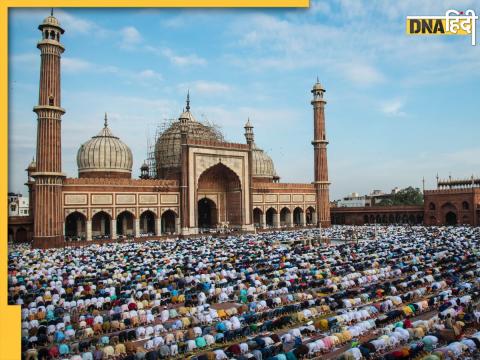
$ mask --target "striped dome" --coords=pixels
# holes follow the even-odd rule
[[[79,177],[131,177],[133,158],[130,148],[117,137],[113,135],[108,126],[107,119],[105,115],[105,124],[103,129],[95,136],[81,146],[78,151],[77,156],[77,161]]]
[[[264,178],[270,180],[272,180],[278,177],[275,171],[273,161],[269,155],[265,153],[265,151],[259,148],[254,144],[252,151],[252,176],[258,178]]]

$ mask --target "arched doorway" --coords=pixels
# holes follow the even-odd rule
[[[13,229],[9,228],[8,229],[8,241],[9,243],[13,243],[14,241],[14,233]]]
[[[456,225],[458,224],[457,209],[452,203],[448,202],[444,204],[443,204],[441,208],[442,213],[443,215],[444,223],[451,226]]]
[[[199,200],[197,205],[198,213],[197,217],[198,221],[198,229],[206,229],[215,228],[218,223],[217,210],[216,204],[212,200],[208,198],[204,198]]]
[[[176,216],[175,212],[171,210],[167,210],[162,214],[161,219],[161,230],[162,234],[172,234],[176,232],[175,228],[176,222]]]
[[[272,227],[276,226],[275,225],[275,216],[277,213],[277,211],[273,208],[269,208],[266,213],[266,225]]]
[[[254,224],[256,227],[260,227],[263,225],[262,222],[262,212],[259,208],[255,208],[253,211],[253,220]]]
[[[109,238],[111,234],[110,230],[111,226],[111,219],[110,215],[103,211],[97,212],[92,218],[92,238]]]
[[[198,180],[197,195],[199,200],[197,204],[197,225],[199,228],[204,227],[213,227],[219,224],[226,223],[231,227],[241,227],[244,221],[244,206],[242,198],[242,193],[241,182],[236,173],[222,163],[218,163],[204,171],[200,176]],[[211,202],[203,200],[208,197]]]
[[[290,218],[291,210],[286,207],[285,207],[281,209],[280,214],[280,227],[289,226],[293,225],[290,223]]]
[[[450,211],[446,213],[445,217],[445,221],[446,225],[452,226],[457,225],[457,216],[454,212]]]
[[[16,242],[18,243],[27,242],[27,231],[24,227],[20,228],[16,231]]]
[[[128,211],[124,211],[117,215],[116,225],[117,235],[126,236],[133,235],[134,233],[134,218],[133,214]]]
[[[140,219],[140,233],[142,234],[152,236],[150,235],[155,235],[155,215],[152,211],[148,210],[146,210],[141,214]]]
[[[75,211],[67,216],[65,220],[65,235],[67,239],[72,239],[76,238],[85,239],[86,235],[86,219],[85,215],[77,211]]]
[[[305,216],[306,224],[308,225],[312,225],[314,224],[314,220],[315,210],[312,208],[314,207],[308,207],[306,210]]]
[[[293,215],[293,221],[295,226],[299,226],[304,224],[302,224],[302,219],[303,211],[300,207],[296,207],[294,210]]]

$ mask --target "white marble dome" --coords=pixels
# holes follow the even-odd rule
[[[273,180],[279,177],[276,174],[273,161],[269,155],[263,150],[259,148],[253,143],[252,156],[252,176],[255,178],[263,178],[266,180]]]
[[[111,132],[108,126],[106,115],[103,129],[95,136],[80,146],[77,155],[77,161],[79,177],[131,177],[133,158],[130,148]]]

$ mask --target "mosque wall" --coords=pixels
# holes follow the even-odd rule
[[[443,225],[454,221],[458,224],[463,224],[476,226],[480,225],[480,188],[465,188],[461,189],[445,189],[429,190],[425,191],[424,196],[425,225]]]
[[[171,180],[114,179],[98,179],[88,178],[72,179],[65,179],[62,189],[62,195],[64,226],[64,232],[68,227],[68,223],[72,221],[79,221],[77,229],[81,229],[81,235],[90,240],[97,235],[107,234],[114,240],[117,236],[117,230],[122,228],[122,214],[127,214],[124,223],[123,235],[131,234],[137,236],[143,232],[147,232],[147,222],[146,215],[153,216],[155,236],[161,234],[166,221],[178,221],[180,196],[178,182]],[[166,213],[173,214],[174,220],[162,219]],[[170,224],[169,227],[177,225]],[[99,219],[106,216],[106,219]]]

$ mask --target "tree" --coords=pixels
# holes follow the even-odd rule
[[[423,205],[423,195],[419,188],[414,188],[410,186],[394,194],[391,198],[382,200],[379,204],[381,206],[385,206],[408,205]]]

